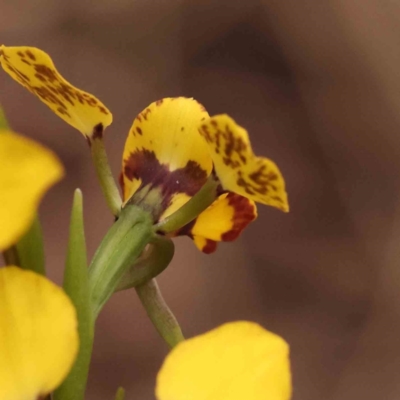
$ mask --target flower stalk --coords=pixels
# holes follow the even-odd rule
[[[120,214],[122,203],[121,197],[110,167],[103,140],[102,133],[90,139],[90,146],[92,158],[99,181],[108,206],[114,216],[118,216]]]

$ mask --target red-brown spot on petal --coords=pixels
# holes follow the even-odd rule
[[[36,58],[32,52],[28,49],[27,51],[26,49],[26,54],[32,61],[36,61]]]
[[[93,129],[92,138],[95,139],[101,139],[103,135],[104,128],[102,123],[98,123]]]
[[[210,254],[216,251],[217,247],[217,242],[209,239],[206,239],[206,243],[204,247],[202,248],[202,252],[204,252],[206,254]]]
[[[190,196],[195,195],[204,184],[207,178],[207,173],[195,162],[191,160],[182,168],[170,171],[169,166],[165,164],[161,164],[153,151],[143,149],[132,153],[128,159],[124,161],[124,167],[123,172],[127,179],[131,180],[136,179],[141,180],[141,186],[138,191],[144,187],[150,186],[150,188],[160,188],[162,195],[162,211],[168,207],[174,194],[179,193],[185,193]]]
[[[51,69],[45,65],[40,64],[36,64],[35,66],[35,70],[37,73],[42,75],[46,77],[50,82],[57,81],[58,79],[56,74],[54,70]]]
[[[109,113],[105,108],[106,107],[100,106],[98,108],[100,112],[106,115],[110,114]]]
[[[253,203],[248,199],[244,197],[234,193],[229,193],[227,197],[229,206],[234,209],[234,214],[232,220],[233,226],[229,231],[222,234],[221,239],[224,241],[232,241],[236,239],[241,233],[246,226],[256,218],[256,209]]]

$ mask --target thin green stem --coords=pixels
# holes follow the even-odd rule
[[[123,276],[134,263],[141,254],[154,235],[152,229],[152,220],[150,215],[136,206],[132,205],[128,205],[122,211],[119,218],[113,225],[107,233],[95,254],[89,268],[89,281],[91,296],[92,311],[95,319],[108,299],[111,297]]]
[[[115,291],[120,291],[141,285],[160,274],[168,266],[172,259],[174,254],[174,245],[171,239],[159,235],[155,235],[152,239],[148,247],[137,261],[127,272],[122,278]]]
[[[115,399],[116,400],[124,400],[125,398],[125,392],[124,388],[120,387],[119,387],[116,394]]]
[[[37,214],[29,229],[18,242],[16,246],[21,267],[25,269],[31,270],[44,276],[46,275],[45,266],[45,260],[44,245],[41,224]]]
[[[0,103],[0,129],[2,129],[6,130],[10,129],[8,122],[6,118],[3,110]]]
[[[136,287],[136,291],[140,300],[153,324],[160,335],[171,349],[181,342],[185,340],[178,322],[166,303],[160,291],[157,283],[155,279],[151,279],[151,280],[141,285]]]
[[[108,206],[114,216],[118,216],[121,210],[122,202],[120,194],[112,173],[108,160],[102,136],[91,139],[90,145],[91,151],[93,161],[100,184]]]
[[[214,202],[217,197],[217,193],[218,183],[211,174],[206,182],[196,195],[194,196],[186,203],[175,212],[154,226],[154,230],[166,233],[173,232],[184,226],[194,220],[197,216]]]

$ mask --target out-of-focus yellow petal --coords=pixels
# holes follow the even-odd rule
[[[214,161],[215,169],[224,189],[231,191],[258,202],[275,207],[283,211],[287,212],[289,208],[287,196],[284,180],[276,164],[269,159],[255,156],[252,150],[250,142],[246,130],[241,127],[231,118],[227,115],[219,115],[213,117],[202,123],[199,130],[201,134],[206,140],[209,145],[210,153]]]
[[[123,157],[121,181],[125,201],[131,198],[134,193],[141,190],[151,193],[153,189],[160,190],[162,203],[161,211],[166,216],[171,213],[170,208],[176,208],[173,201],[178,200],[181,205],[193,196],[204,184],[212,169],[212,162],[207,145],[198,132],[198,125],[209,117],[202,105],[192,99],[180,97],[181,98],[166,98],[153,103],[139,114],[134,121],[126,142]],[[143,195],[140,201],[146,201]],[[182,194],[187,196],[176,196]]]
[[[14,267],[0,268],[0,400],[36,400],[40,397],[49,393],[59,385],[68,373],[76,356],[78,348],[78,340],[76,312],[71,302],[63,290],[55,285],[47,279],[33,272]]]
[[[291,380],[288,345],[283,339],[254,323],[248,322],[236,322],[226,324],[207,333],[181,343],[168,355],[157,377],[156,395],[158,400],[288,400],[291,395]]]
[[[0,131],[0,250],[6,249],[16,242],[25,232],[32,222],[40,201],[46,191],[63,176],[63,167],[55,155],[49,150],[31,140],[7,131]]]
[[[209,254],[216,250],[218,241],[232,241],[236,239],[247,225],[257,217],[257,211],[255,203],[245,197],[229,192],[221,195],[204,211],[193,221],[179,230],[176,235],[186,235],[192,238],[196,246],[205,253]]]
[[[18,47],[7,47],[3,45],[0,48],[0,62],[4,70],[15,80],[35,95],[60,117],[69,124],[78,130],[88,138],[97,135],[101,135],[103,130],[112,123],[112,114],[96,97],[73,86],[64,79],[57,71],[52,60],[47,53],[37,48],[24,46]]]

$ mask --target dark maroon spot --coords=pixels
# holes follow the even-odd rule
[[[163,103],[164,99],[159,99],[161,100],[156,101],[156,105],[159,106]]]
[[[110,114],[109,113],[106,109],[105,107],[101,106],[98,107],[98,108],[100,112],[106,115]]]
[[[33,53],[29,50],[26,50],[26,55],[33,61],[37,60],[36,59],[36,58]]]
[[[92,137],[94,140],[97,139],[101,139],[103,135],[104,128],[102,123],[98,123],[93,129]]]
[[[160,188],[162,195],[162,212],[169,206],[172,196],[177,193],[185,193],[190,196],[195,195],[204,184],[207,178],[207,173],[201,168],[199,164],[191,160],[182,168],[172,171],[169,170],[169,166],[165,164],[160,164],[153,151],[144,149],[130,154],[128,159],[124,161],[124,174],[129,180],[138,179],[142,181],[141,185],[138,190],[145,187],[154,188]]]
[[[137,126],[136,131],[139,135],[142,135],[142,131],[140,127],[138,127]]]
[[[36,73],[35,76],[35,77],[41,81],[42,82],[46,82],[46,78],[40,74]]]
[[[35,67],[35,71],[39,74],[43,75],[44,76],[51,82],[58,80],[56,75],[55,71],[44,65],[38,64],[36,64]]]
[[[176,232],[175,236],[183,236],[185,235],[193,239],[193,237],[192,230],[197,220],[197,218],[195,218],[195,219],[181,228]]]
[[[229,206],[233,207],[234,213],[232,220],[232,227],[229,231],[222,234],[221,239],[224,241],[232,241],[236,239],[250,222],[252,222],[256,217],[256,210],[251,201],[244,197],[234,193],[229,193],[227,197],[228,202]]]
[[[217,247],[217,242],[209,239],[206,239],[206,243],[204,247],[202,248],[202,252],[204,252],[206,254],[210,254],[216,251]]]
[[[44,87],[31,87],[34,93],[35,93],[45,101],[49,102],[58,106],[64,109],[65,110],[67,110],[67,108],[63,102],[53,93],[46,87],[42,86]]]
[[[152,109],[148,108],[139,114],[147,121],[148,114],[152,113],[151,112],[151,110]]]
[[[16,69],[10,65],[8,65],[9,69],[17,75],[25,84],[29,86],[30,78],[24,74],[20,71]]]

